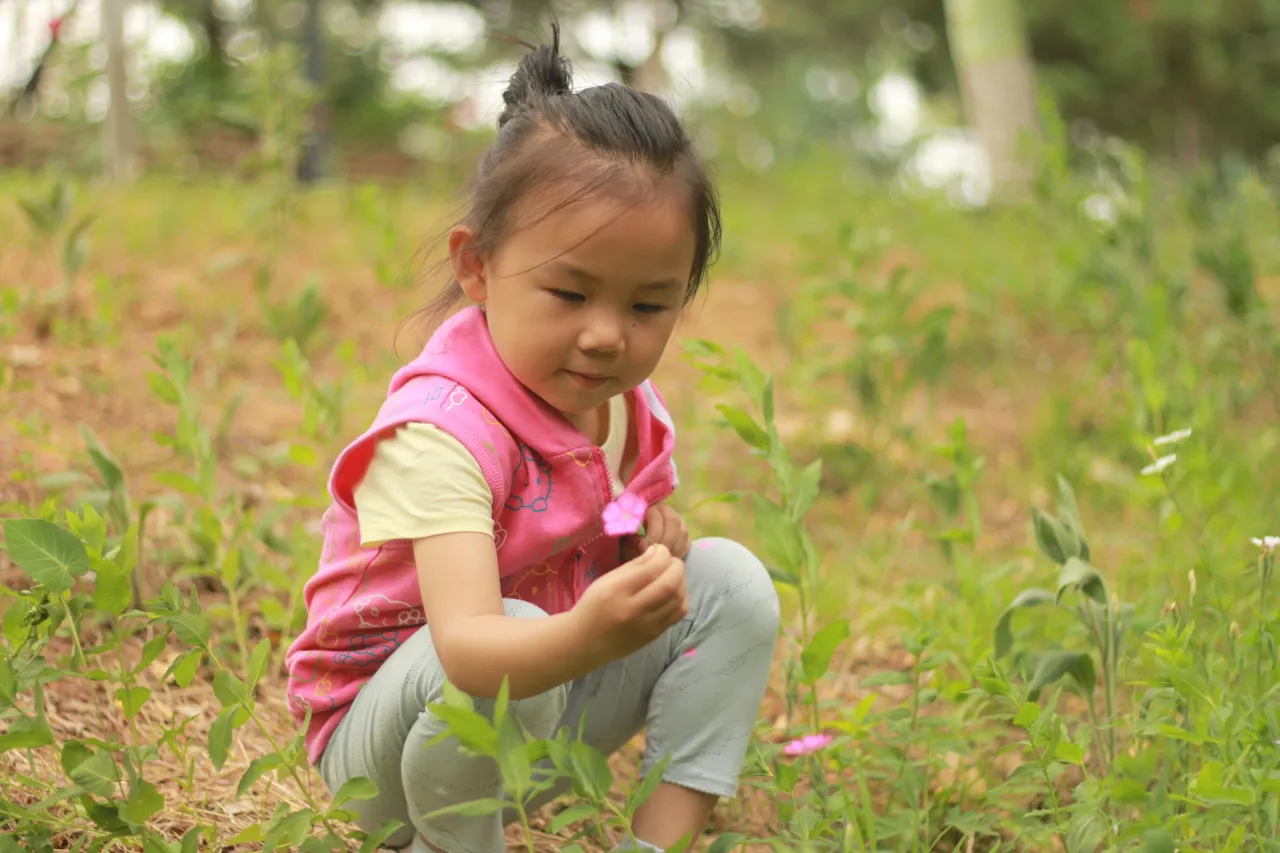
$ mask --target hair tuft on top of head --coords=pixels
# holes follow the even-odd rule
[[[521,59],[502,96],[505,106],[497,121],[500,129],[517,114],[535,103],[538,99],[572,93],[572,72],[569,60],[560,54],[560,31],[557,23],[552,23],[552,41],[551,45],[531,46],[531,52]]]

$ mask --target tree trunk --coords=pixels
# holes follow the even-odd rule
[[[993,195],[999,197],[1015,194],[1025,186],[1030,174],[1027,152],[1022,146],[1037,133],[1037,113],[1034,74],[1017,0],[946,0],[948,35],[958,77],[964,110],[990,160]]]
[[[127,91],[127,58],[124,37],[124,17],[128,0],[102,0],[102,30],[107,50],[106,68],[109,96],[108,112],[104,126],[104,151],[107,176],[111,181],[128,181],[132,176],[134,165],[133,139]]]
[[[324,90],[324,64],[323,9],[321,0],[308,0],[305,24],[306,54],[306,66],[307,78],[315,88],[316,98],[310,112],[309,126],[304,128],[297,177],[303,185],[315,184],[320,181],[324,174],[329,144],[328,112]]]

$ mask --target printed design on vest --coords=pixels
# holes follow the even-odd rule
[[[544,460],[528,445],[522,442],[519,447],[521,457],[514,470],[513,477],[516,493],[511,495],[504,504],[507,509],[514,512],[527,509],[538,514],[548,509],[553,487],[550,464]]]
[[[395,624],[401,626],[421,624],[424,620],[421,609],[406,602],[394,600],[383,594],[371,594],[352,602],[352,608],[359,620],[359,628],[385,628]],[[383,616],[383,608],[376,600],[380,599],[394,615]],[[377,621],[367,621],[366,614],[369,618]]]
[[[530,600],[538,595],[540,589],[544,589],[546,585],[553,583],[555,579],[555,572],[547,562],[539,562],[534,564],[519,575],[514,577],[507,591],[504,591],[504,597],[522,600]]]
[[[487,408],[481,405],[482,416],[487,423],[494,426],[498,426],[507,437],[512,438],[511,434],[504,424],[497,420]]]
[[[432,403],[440,400],[444,393],[444,385],[434,385],[427,393],[423,400],[424,403]]]
[[[336,648],[341,638],[340,633],[334,626],[331,613],[327,612],[320,620],[318,624],[316,634],[317,642],[320,646],[328,648]]]
[[[507,539],[507,531],[501,524],[499,520],[495,518],[493,522],[493,531],[495,546],[495,550],[501,550]]]
[[[592,455],[590,451],[586,451],[582,454],[585,458],[580,459],[579,456],[580,451],[576,450],[565,451],[565,455],[569,457],[578,467],[588,467],[592,461]]]
[[[312,687],[316,699],[324,699],[331,711],[337,706],[335,701],[329,694],[333,686],[328,678],[330,670],[326,670],[321,674],[320,667],[323,657],[321,653],[315,652],[308,657],[311,665],[310,677],[303,677],[299,674],[304,668],[299,666],[297,672],[290,674],[289,678],[291,685],[289,701],[301,721],[308,709],[314,709],[315,703],[300,695],[304,688]],[[324,688],[322,693],[321,688],[322,683]]]
[[[448,412],[464,404],[469,398],[469,394],[466,390],[459,386],[455,386],[450,392],[445,407],[445,411]]]
[[[337,653],[333,659],[334,663],[341,665],[349,665],[361,668],[382,664],[400,645],[399,632],[394,630],[352,635],[349,639],[349,650]]]

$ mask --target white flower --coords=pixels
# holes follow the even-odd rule
[[[1173,464],[1177,459],[1176,454],[1169,454],[1158,459],[1154,462],[1141,470],[1141,474],[1145,476],[1155,474],[1159,474]]]
[[[1153,440],[1153,444],[1158,447],[1163,446],[1180,444],[1192,435],[1192,430],[1188,428],[1170,433],[1159,437]]]
[[[1266,536],[1261,538],[1254,538],[1251,540],[1254,545],[1260,548],[1263,552],[1268,554],[1280,549],[1280,536]]]

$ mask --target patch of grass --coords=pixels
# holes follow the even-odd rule
[[[783,638],[739,800],[719,808],[708,837],[713,850],[1280,850],[1280,663],[1274,571],[1279,500],[1272,483],[1280,454],[1275,206],[1262,175],[1219,186],[1166,178],[1125,148],[1110,163],[1112,222],[1086,217],[1082,204],[1098,187],[1072,174],[1044,175],[1035,198],[1017,209],[967,213],[884,191],[850,192],[821,168],[785,167],[765,179],[733,175],[724,189],[727,245],[707,298],[692,308],[657,378],[679,418],[686,485],[677,499],[697,532],[739,537],[767,560],[784,600]],[[344,188],[281,199],[282,188],[149,180],[109,198],[75,186],[92,220],[92,249],[66,263],[67,231],[44,229],[16,199],[58,198],[53,181],[0,175],[0,227],[17,236],[0,248],[0,504],[6,517],[0,567],[0,849],[209,849],[242,843],[273,849],[372,849],[342,806],[369,793],[366,779],[330,798],[307,763],[283,700],[283,651],[304,620],[301,591],[318,558],[315,528],[331,458],[376,410],[389,372],[422,341],[422,330],[397,326],[431,295],[408,265],[424,239],[447,225],[448,206],[405,189]],[[440,712],[503,767],[515,803],[557,774],[571,776],[580,796],[512,828],[512,840],[536,849],[597,849],[618,840],[655,779],[634,779],[632,747],[609,763],[565,739],[526,744],[503,717],[480,719],[456,696]],[[69,283],[67,309],[51,312],[38,296]]]

